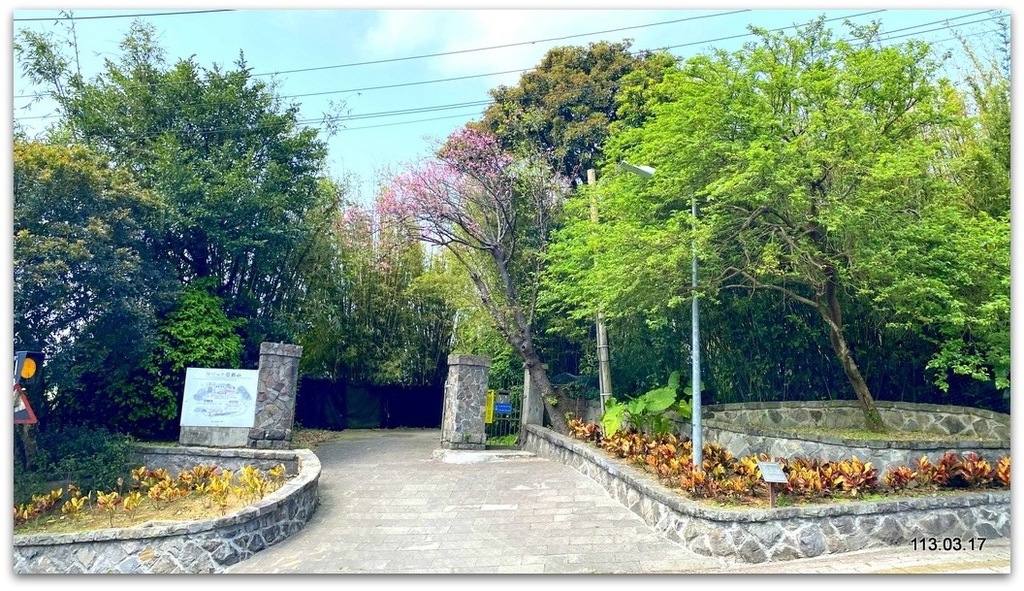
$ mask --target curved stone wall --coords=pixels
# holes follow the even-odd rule
[[[319,459],[309,450],[265,450],[146,446],[138,448],[143,464],[150,468],[164,468],[173,474],[200,464],[217,465],[232,472],[247,464],[264,469],[284,463],[289,474],[297,474],[278,489],[255,503],[217,519],[202,521],[153,521],[129,528],[114,528],[80,533],[14,535],[14,573],[76,574],[95,573],[133,574],[203,574],[216,573],[300,531],[312,516],[317,506],[317,491],[321,468]]]
[[[527,425],[524,448],[542,457],[563,463],[590,477],[658,532],[700,554],[751,563],[787,560],[870,548],[906,545],[916,538],[929,537],[968,539],[1010,537],[1010,491],[975,492],[958,495],[902,500],[840,503],[814,506],[740,510],[711,508],[686,498],[628,464],[610,457],[592,445],[563,436],[535,425]]]
[[[861,429],[864,424],[863,412],[856,401],[804,401],[797,402],[744,403],[709,405],[702,408],[703,420],[737,426],[761,428],[797,428],[809,426],[845,429]],[[1010,440],[1010,416],[979,408],[898,402],[877,402],[876,406],[888,426],[896,430],[917,431],[962,437],[966,440]]]
[[[856,456],[863,461],[870,461],[882,476],[889,467],[904,466],[913,468],[915,459],[927,456],[933,461],[948,451],[961,454],[974,451],[994,465],[999,458],[1010,455],[1010,416],[981,409],[923,404],[878,402],[877,406],[885,421],[892,429],[925,432],[962,438],[958,441],[912,441],[847,439],[801,432],[801,427],[863,428],[863,414],[856,402],[838,401],[788,403],[759,403],[711,405],[703,409],[702,430],[705,442],[716,442],[736,457],[764,453],[770,456],[787,458],[806,457],[837,461]]]

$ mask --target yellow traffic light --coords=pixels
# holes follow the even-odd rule
[[[37,368],[35,360],[31,357],[26,356],[23,360],[20,372],[20,377],[23,379],[31,379],[35,375]]]

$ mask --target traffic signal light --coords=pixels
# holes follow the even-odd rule
[[[42,401],[44,392],[43,363],[45,357],[43,353],[28,351],[19,351],[14,354],[14,424],[29,424],[38,422],[30,401]]]

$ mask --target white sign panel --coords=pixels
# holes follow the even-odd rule
[[[258,370],[195,368],[187,368],[180,426],[209,427],[253,427],[255,416],[256,396],[258,385]]]
[[[781,463],[773,462],[758,461],[758,465],[762,474],[762,477],[765,482],[772,483],[788,483],[788,478],[784,472]]]

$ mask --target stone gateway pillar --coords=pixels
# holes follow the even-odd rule
[[[302,352],[302,346],[289,344],[265,342],[261,344],[255,420],[248,437],[248,447],[263,449],[289,449],[291,440],[295,413],[298,376],[298,367]]]
[[[448,356],[448,376],[445,382],[441,437],[441,448],[448,449],[482,450],[486,448],[486,439],[484,417],[489,368],[491,361],[489,357],[457,354]]]
[[[544,408],[542,396],[538,389],[533,386],[528,367],[524,363],[524,391],[521,414],[521,425],[534,425],[543,426],[544,412]],[[543,363],[542,366],[547,371],[548,365]]]

